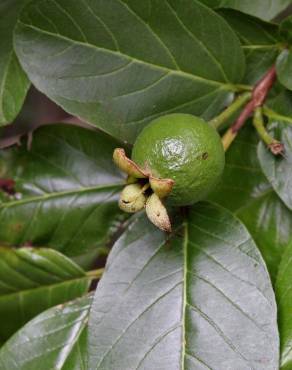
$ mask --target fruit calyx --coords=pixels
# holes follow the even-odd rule
[[[133,161],[127,157],[124,148],[115,148],[113,155],[114,162],[119,169],[128,175],[127,184],[121,193],[119,201],[119,205],[120,209],[128,213],[135,213],[141,210],[145,207],[147,216],[152,223],[160,229],[164,231],[171,232],[171,225],[167,211],[161,200],[167,197],[172,191],[174,184],[174,180],[158,178],[152,175],[149,170],[144,170]]]

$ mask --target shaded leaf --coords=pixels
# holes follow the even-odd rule
[[[29,82],[22,69],[18,61],[14,51],[12,42],[13,32],[20,10],[28,0],[1,0],[0,7],[0,126],[11,122],[16,116],[21,108],[27,91],[29,86]]]
[[[237,34],[241,42],[246,58],[246,73],[243,82],[249,84],[255,84],[266,72],[274,63],[278,55],[282,48],[278,34],[278,25],[262,21],[254,17],[234,10],[225,9],[218,12],[229,24]]]
[[[281,22],[280,27],[280,33],[284,40],[291,44],[292,42],[292,17],[290,14],[290,16],[286,18]]]
[[[0,350],[0,360],[1,370],[32,370],[47,369],[70,370],[81,370],[87,368],[86,349],[87,325],[89,311],[92,300],[92,296],[86,296],[72,302],[52,308],[41,314],[28,323],[7,342]]]
[[[89,320],[89,366],[90,370],[133,369],[224,369],[275,369],[278,365],[278,339],[274,296],[266,268],[254,243],[241,223],[225,210],[216,206],[203,203],[192,208],[186,221],[181,226],[177,225],[174,233],[168,238],[161,232],[154,228],[143,216],[137,219],[116,243],[109,258],[106,271],[97,289]]]
[[[141,2],[134,0],[83,0],[79,2],[71,0],[33,0],[22,14],[16,30],[15,43],[17,53],[23,67],[36,87],[68,111],[101,128],[112,135],[128,141],[133,142],[138,133],[151,119],[167,113],[176,112],[191,113],[209,119],[222,109],[230,99],[234,90],[233,84],[240,81],[244,73],[245,63],[243,53],[236,35],[221,17],[195,0],[151,0],[147,2]],[[200,22],[193,21],[200,18]]]
[[[284,86],[290,90],[292,90],[292,53],[290,49],[284,49],[277,59],[276,67],[277,71],[277,76],[279,80]]]
[[[256,242],[264,258],[269,270],[271,276],[274,282],[277,272],[279,263],[283,252],[288,244],[292,239],[291,233],[292,227],[292,213],[276,194],[262,172],[257,156],[257,151],[258,139],[257,134],[252,127],[245,127],[226,154],[226,165],[222,181],[215,193],[209,198],[213,201],[231,210],[243,221]]]
[[[112,160],[112,154],[114,149],[118,144],[106,135],[81,128],[67,125],[51,125],[38,129],[33,135],[32,147],[28,149],[24,140],[21,147],[14,147],[0,151],[0,170],[2,177],[14,179],[16,196],[12,197],[2,193],[2,203],[0,203],[0,241],[5,244],[20,245],[27,243],[37,246],[48,246],[61,251],[67,255],[76,256],[105,245],[108,240],[113,226],[121,215],[118,206],[118,199],[123,181],[122,177]]]
[[[90,282],[92,278],[86,276],[85,272],[69,259],[54,250],[42,248],[43,249],[35,249],[27,248],[13,249],[0,247],[0,315],[1,319],[0,334],[0,340],[4,341],[29,320],[44,310],[57,304],[62,303],[80,296],[87,292]]]
[[[266,20],[270,20],[284,10],[291,4],[291,0],[269,0],[267,3],[267,0],[199,0],[212,8],[229,8],[238,10],[243,12],[260,18]]]
[[[292,210],[292,127],[282,122],[272,121],[269,126],[269,131],[272,137],[284,144],[285,150],[284,156],[277,156],[273,155],[263,142],[259,142],[258,155],[262,170],[278,195],[283,201],[288,208]]]
[[[281,370],[287,370],[291,369],[292,365],[292,318],[291,314],[292,310],[292,242],[283,255],[281,263],[279,267],[279,271],[276,283],[276,293],[278,305],[279,328],[281,339]]]

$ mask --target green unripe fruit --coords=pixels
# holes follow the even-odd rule
[[[169,203],[175,205],[188,205],[204,199],[217,184],[223,172],[225,163],[225,155],[220,136],[215,129],[202,119],[188,114],[171,114],[159,118],[153,121],[147,126],[142,131],[135,142],[132,153],[132,160],[144,170],[156,177],[161,178],[166,178],[174,180],[174,186],[168,198]]]

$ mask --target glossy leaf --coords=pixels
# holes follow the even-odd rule
[[[290,370],[292,366],[292,318],[291,314],[292,310],[292,242],[285,252],[283,256],[282,261],[279,268],[279,271],[276,283],[276,291],[278,306],[279,328],[280,333],[281,337],[281,370]]]
[[[57,304],[62,303],[80,296],[87,292],[91,278],[86,276],[85,272],[69,259],[63,255],[53,250],[44,248],[40,249],[23,248],[17,249],[6,248],[0,247],[0,315],[1,319],[0,334],[0,341],[4,341],[29,320],[44,310]]]
[[[230,99],[235,88],[231,85],[240,81],[244,72],[245,63],[243,53],[236,35],[221,17],[195,0],[151,0],[147,2],[132,0],[83,0],[79,2],[72,0],[33,0],[22,14],[15,33],[16,52],[24,69],[35,86],[68,111],[101,128],[112,135],[128,141],[133,142],[139,131],[152,119],[166,113],[177,112],[191,113],[208,119],[214,116]]]
[[[291,0],[268,0],[270,1],[264,0],[202,0],[200,1],[213,8],[228,8],[235,9],[240,11],[260,18],[266,20],[270,20],[272,19],[286,8],[291,4]]]
[[[80,370],[87,369],[86,349],[87,327],[88,315],[92,300],[92,296],[86,296],[72,302],[52,308],[41,314],[28,323],[7,342],[0,350],[0,364],[1,370],[34,370],[45,369],[72,370]]]
[[[243,82],[249,84],[255,84],[275,62],[276,59],[281,50],[282,46],[278,34],[278,26],[274,24],[262,21],[256,18],[233,10],[225,9],[219,11],[219,14],[225,18],[225,19],[237,34],[240,39],[246,58],[246,73]]]
[[[202,369],[209,368],[221,370],[232,369],[275,369],[278,365],[278,339],[274,296],[266,268],[254,243],[243,225],[228,212],[221,208],[205,203],[196,205],[191,211],[186,222],[176,228],[173,234],[167,238],[163,233],[153,227],[143,216],[135,220],[114,247],[109,258],[106,271],[97,289],[89,320],[89,366],[90,370],[133,369]]]
[[[277,156],[273,155],[263,142],[259,142],[258,153],[259,160],[263,171],[276,192],[288,208],[292,210],[292,127],[283,122],[272,121],[269,126],[269,130],[272,137],[284,144],[285,150],[284,156]]]
[[[24,139],[21,147],[14,147],[0,151],[0,171],[3,178],[12,178],[16,183],[15,189],[16,195],[12,197],[2,193],[2,203],[0,203],[0,242],[16,246],[27,243],[37,246],[48,246],[61,251],[67,255],[74,256],[81,255],[99,247],[104,247],[110,236],[112,228],[121,214],[118,208],[118,197],[124,180],[111,159],[114,148],[119,145],[106,135],[78,127],[62,125],[51,125],[41,128],[34,132],[31,148],[27,148],[27,144]]]
[[[1,0],[0,7],[0,126],[11,122],[17,115],[22,105],[29,86],[29,83],[18,61],[13,48],[13,32],[20,10],[28,0]]]
[[[262,172],[257,156],[258,137],[255,131],[252,127],[245,127],[226,154],[226,166],[221,184],[216,191],[209,199],[233,211],[243,221],[256,242],[264,258],[269,270],[271,276],[274,282],[283,252],[292,238],[291,232],[292,228],[292,213],[275,193]]]

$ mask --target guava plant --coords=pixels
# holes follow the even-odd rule
[[[3,127],[13,122],[23,106],[28,89],[32,85],[70,115],[71,124],[59,122],[40,127],[22,136],[17,144],[1,145],[0,158],[0,370],[7,370],[143,370],[292,370],[292,28],[292,18],[286,10],[290,0],[85,0],[0,0],[0,122]],[[10,126],[1,130],[4,137]]]

